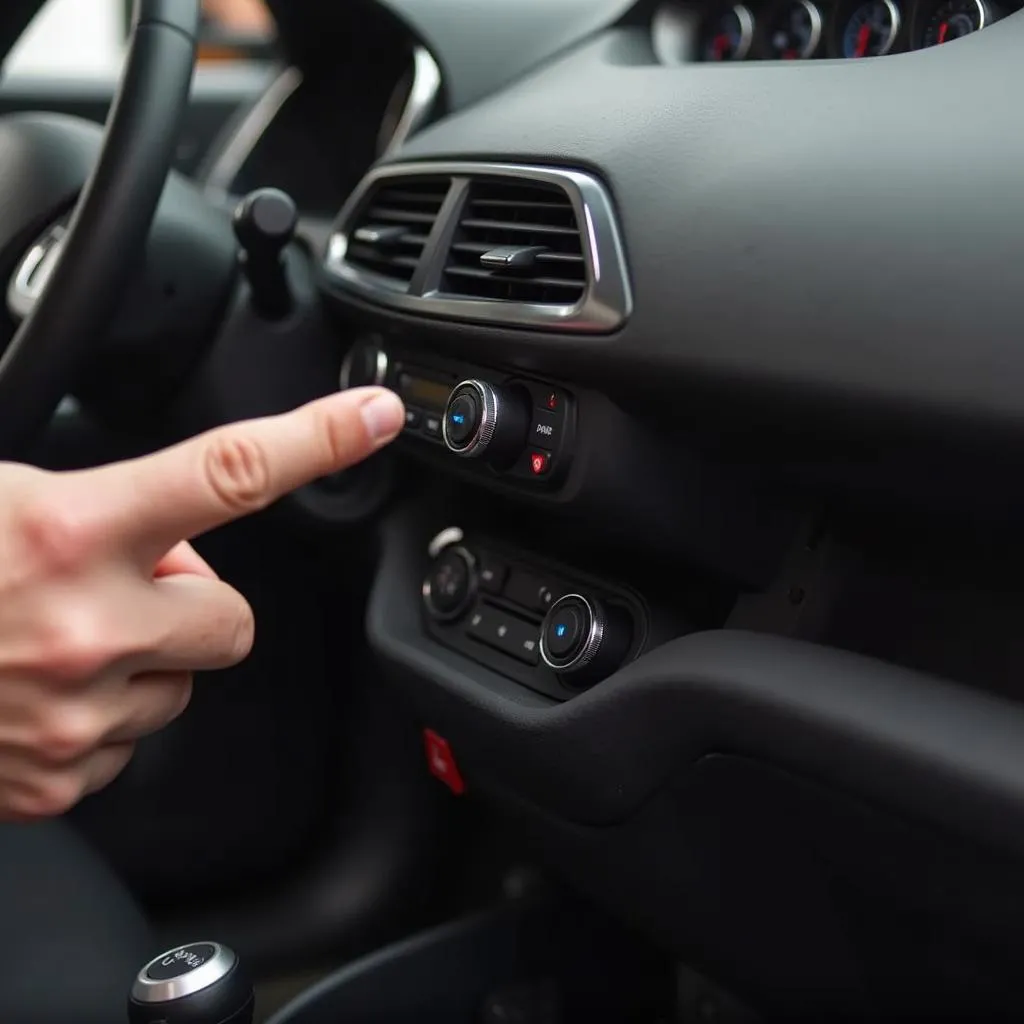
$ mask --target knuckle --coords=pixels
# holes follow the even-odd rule
[[[46,761],[53,764],[65,764],[79,760],[87,755],[101,743],[103,736],[103,725],[91,711],[85,708],[61,705],[49,710],[38,725],[33,745],[37,753]]]
[[[227,431],[213,437],[205,455],[204,468],[207,483],[224,506],[233,512],[246,513],[256,511],[266,505],[270,487],[270,470],[266,453],[258,442],[237,432]]]
[[[56,571],[65,571],[79,566],[89,554],[93,539],[91,532],[82,518],[69,505],[56,501],[51,494],[48,500],[42,499],[29,504],[21,511],[19,525],[23,541],[31,555],[41,563]]]
[[[52,624],[43,630],[42,643],[41,667],[53,678],[64,681],[84,680],[95,676],[117,658],[118,648],[111,638],[111,632],[96,613],[87,609],[71,609],[65,608]]]

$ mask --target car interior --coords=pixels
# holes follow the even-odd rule
[[[254,605],[259,630],[254,654],[239,668],[200,677],[187,715],[143,744],[123,776],[60,823],[111,875],[97,910],[130,900],[153,931],[138,961],[189,941],[173,964],[242,966],[256,986],[256,1020],[286,1024],[849,1020],[1024,1020],[1020,951],[1024,946],[1024,473],[1021,174],[1024,13],[984,0],[266,0],[277,29],[272,55],[200,64],[199,0],[137,0],[119,80],[8,76],[0,86],[0,270],[6,283],[0,429],[3,456],[56,470],[92,466],[155,450],[220,424],[277,413],[350,386],[385,385],[406,402],[406,430],[388,450],[196,542],[197,550]],[[9,0],[0,9],[0,52],[10,52],[43,3]],[[187,1011],[135,1007],[137,1021],[242,1021],[218,1001]]]

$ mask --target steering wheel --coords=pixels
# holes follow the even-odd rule
[[[0,362],[0,457],[18,457],[46,425],[113,317],[143,254],[152,222],[172,164],[181,120],[187,105],[200,25],[200,0],[135,0],[133,26],[125,67],[94,165],[86,182],[70,182],[60,147],[65,143],[79,154],[95,143],[95,132],[85,134],[74,119],[40,115],[12,115],[0,119],[0,253],[7,264],[46,219],[52,224],[67,205],[69,186],[80,192],[45,288],[17,329]]]

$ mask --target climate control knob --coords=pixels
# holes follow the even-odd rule
[[[476,595],[477,585],[477,565],[474,555],[461,545],[456,544],[444,548],[434,560],[423,582],[421,591],[425,609],[432,618],[440,622],[449,622],[461,618],[469,609]]]
[[[608,606],[598,600],[571,593],[556,601],[548,611],[541,628],[540,652],[544,663],[560,675],[571,676],[573,683],[595,680],[616,670],[627,655],[632,639],[631,617],[624,609]]]
[[[389,364],[388,355],[375,336],[358,340],[351,346],[342,363],[339,380],[341,390],[371,385],[383,386],[387,379]]]
[[[531,398],[525,388],[514,386],[496,386],[476,378],[459,383],[450,394],[444,415],[443,436],[445,444],[450,451],[462,457],[482,457],[497,465],[512,465],[526,446],[530,426]]]

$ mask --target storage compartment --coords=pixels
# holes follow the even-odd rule
[[[574,902],[530,899],[512,902],[483,914],[434,929],[348,965],[308,991],[272,1019],[271,1024],[418,1024],[437,1021],[447,1024],[485,1024],[521,1020],[537,1024],[591,1024],[595,1020],[649,1024],[672,1003],[672,971],[664,957],[593,910]]]

